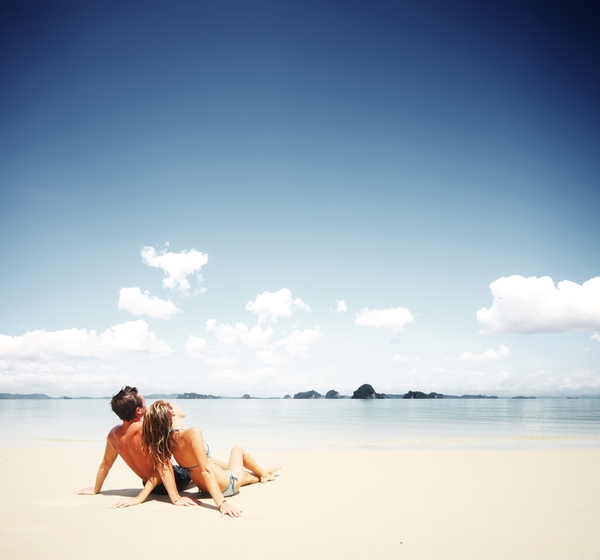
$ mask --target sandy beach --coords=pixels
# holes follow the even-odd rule
[[[141,484],[119,458],[99,496],[77,496],[72,491],[93,483],[102,452],[96,449],[0,448],[0,464],[3,496],[0,519],[3,558],[104,559],[129,549],[139,557],[189,558],[198,553],[205,557],[281,559],[327,558],[486,559],[597,559],[600,555],[600,536],[597,529],[600,518],[600,449],[513,451],[451,450],[403,451],[358,450],[262,452],[256,456],[265,465],[283,460],[286,465],[275,482],[245,487],[231,501],[243,509],[242,519],[221,518],[210,499],[203,501],[204,506],[192,508],[175,507],[161,499],[118,511],[108,506],[121,497],[136,494]],[[224,450],[215,450],[215,456],[225,456]]]

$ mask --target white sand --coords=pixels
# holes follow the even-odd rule
[[[0,448],[2,503],[0,510],[0,550],[2,559],[97,559],[120,558],[135,554],[137,558],[175,558],[338,559],[533,559],[598,560],[600,551],[600,449],[529,451],[302,451],[255,454],[264,466],[283,460],[286,465],[275,482],[245,487],[230,500],[245,511],[241,519],[222,518],[212,507],[183,508],[155,499],[137,507],[115,510],[107,507],[122,496],[137,494],[141,484],[119,458],[106,481],[102,496],[76,496],[73,490],[93,484],[102,451],[47,448]],[[212,500],[203,500],[207,506],[213,506]],[[215,456],[227,456],[216,449]]]

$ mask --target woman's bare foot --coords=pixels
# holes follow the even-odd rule
[[[275,473],[283,467],[283,463],[280,463],[267,469],[265,469],[266,475],[260,477],[260,482],[263,483],[275,480]]]

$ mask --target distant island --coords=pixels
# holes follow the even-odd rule
[[[37,393],[29,394],[18,394],[4,393],[0,393],[0,399],[32,399],[36,400],[45,399],[51,399],[54,398],[44,394]],[[60,397],[63,398],[65,397]]]
[[[221,399],[221,397],[219,396],[210,395],[194,393],[183,393],[174,398],[179,399]],[[248,395],[243,395],[245,396],[241,398],[250,398],[250,396]]]
[[[413,390],[400,394],[391,394],[379,393],[369,384],[363,384],[351,395],[343,395],[333,388],[323,395],[314,389],[295,393],[292,397],[289,393],[281,397],[259,397],[246,394],[239,397],[222,396],[192,392],[164,394],[149,394],[144,396],[148,399],[180,399],[184,400],[207,399],[261,399],[265,400],[278,399],[306,399],[310,400],[325,399],[361,399],[365,400],[378,399],[496,399],[501,398],[523,400],[531,400],[539,397],[533,396],[526,396],[500,397],[493,395],[475,394],[451,395],[434,392],[427,393]],[[54,397],[41,393],[20,394],[8,393],[0,393],[0,400],[55,400],[110,399],[110,396],[96,397],[89,397],[85,396],[75,397],[64,396]],[[596,396],[567,396],[565,397],[540,397],[544,398],[563,398],[570,399],[587,398],[596,399],[600,397]]]

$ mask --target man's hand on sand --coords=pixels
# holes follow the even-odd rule
[[[81,495],[96,495],[96,492],[94,487],[88,487],[81,489],[74,492],[74,494]]]

